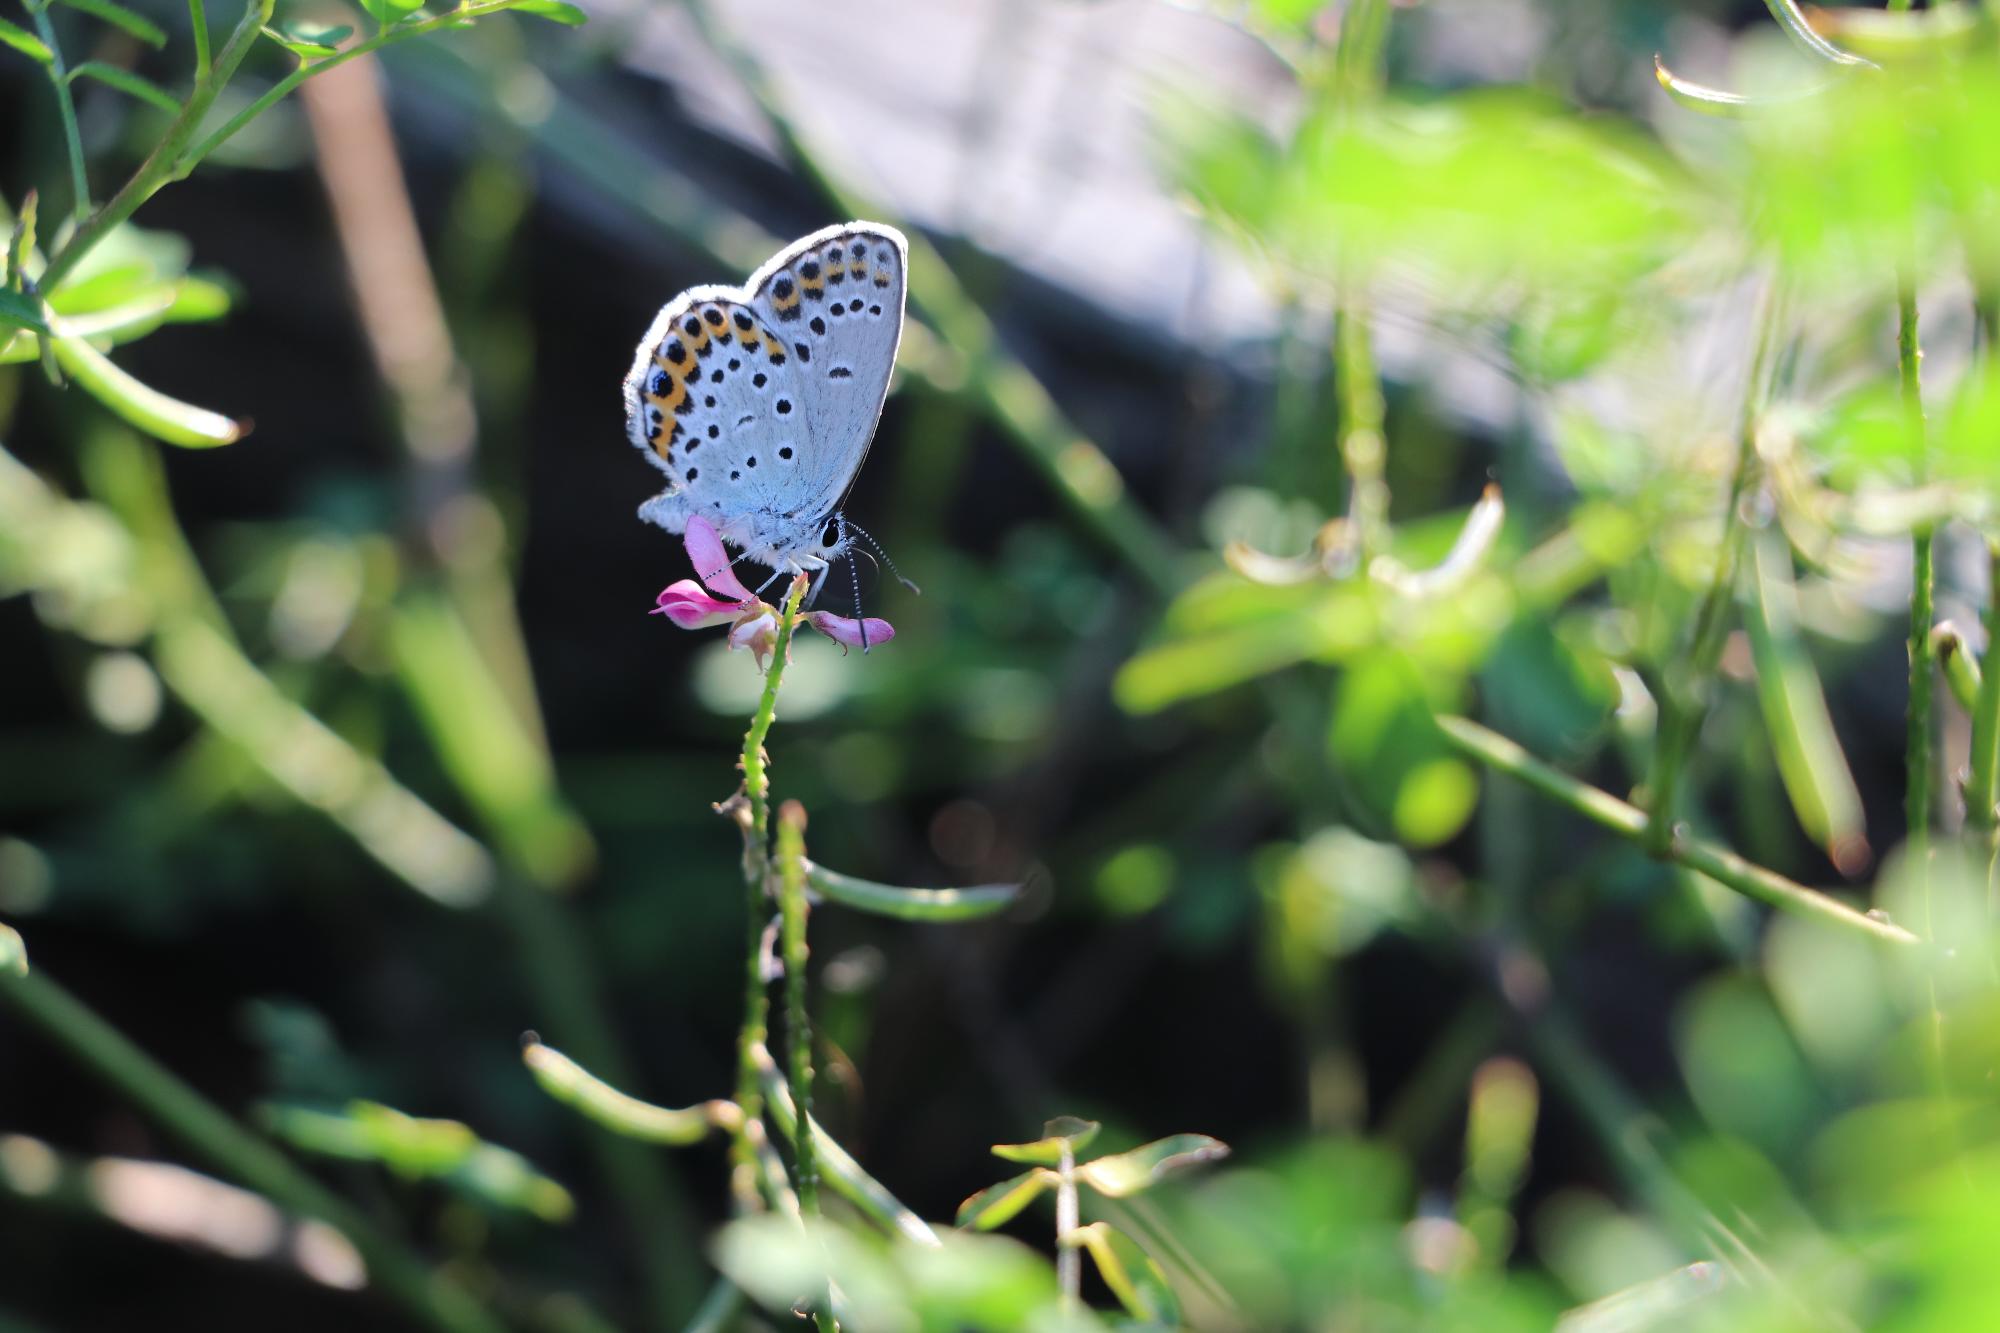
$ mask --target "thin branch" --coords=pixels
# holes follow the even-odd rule
[[[1661,858],[1698,872],[1739,893],[1776,907],[1863,932],[1882,941],[1905,946],[1920,945],[1919,937],[1877,915],[1863,913],[1756,864],[1731,851],[1675,829],[1665,843]],[[1470,757],[1518,779],[1587,818],[1650,849],[1649,818],[1645,812],[1548,765],[1511,740],[1463,717],[1446,716],[1436,719],[1447,740]]]

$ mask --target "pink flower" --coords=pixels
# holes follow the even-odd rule
[[[701,580],[681,579],[660,592],[653,614],[662,614],[682,629],[698,629],[730,622],[728,645],[730,649],[748,649],[763,670],[776,643],[779,611],[753,595],[735,575],[728,552],[710,523],[698,516],[690,516],[683,544]],[[894,638],[894,626],[878,617],[861,621],[816,610],[802,618],[816,629],[845,646],[871,647]]]
[[[708,595],[693,579],[683,579],[671,585],[659,594],[654,614],[663,614],[683,630],[703,628],[734,619],[741,612],[740,602],[718,600]]]
[[[872,647],[889,641],[896,635],[893,626],[885,620],[871,617],[861,621],[823,611],[814,611],[807,614],[805,618],[813,627],[846,647]],[[865,640],[862,634],[865,625]]]

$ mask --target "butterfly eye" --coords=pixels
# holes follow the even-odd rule
[[[830,549],[838,545],[840,538],[840,523],[836,517],[828,520],[822,531],[821,537],[822,547]]]

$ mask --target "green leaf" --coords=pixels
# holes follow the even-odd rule
[[[98,61],[89,61],[75,67],[67,76],[72,81],[79,78],[90,78],[108,85],[159,108],[171,115],[181,112],[181,104],[168,92],[150,81],[127,70]]]
[[[862,1212],[889,1231],[921,1246],[937,1246],[940,1238],[927,1223],[872,1176],[813,1117],[808,1121],[823,1180]],[[799,1118],[785,1077],[766,1048],[758,1044],[751,1052],[771,1117],[786,1140],[795,1140]]]
[[[338,1112],[301,1105],[274,1104],[262,1108],[262,1119],[275,1136],[304,1151],[346,1160],[378,1162],[405,1179],[437,1179],[462,1193],[496,1207],[527,1212],[550,1222],[566,1221],[575,1207],[569,1192],[512,1150],[482,1141],[469,1127],[458,1121],[415,1117],[379,1103],[359,1099]]]
[[[1839,49],[1819,33],[1794,0],[1766,0],[1766,6],[1791,38],[1804,50],[1817,57],[1830,63],[1846,66],[1871,66],[1872,62]]]
[[[75,338],[61,337],[49,340],[56,360],[85,390],[128,423],[162,441],[185,447],[211,447],[233,443],[247,433],[247,426],[219,414],[181,402],[139,382],[85,342]]]
[[[1012,1219],[1037,1197],[1060,1183],[1060,1176],[1046,1168],[1038,1167],[978,1192],[963,1201],[956,1212],[955,1225],[983,1231],[997,1228]]]
[[[1798,633],[1799,608],[1789,548],[1772,532],[1753,535],[1749,594],[1745,601],[1745,625],[1755,671],[1757,694],[1783,785],[1802,828],[1845,876],[1861,873],[1870,859],[1860,795],[1843,749],[1836,734],[1819,675]]]
[[[1107,1197],[1120,1198],[1141,1192],[1171,1175],[1226,1157],[1231,1150],[1225,1143],[1206,1135],[1190,1133],[1170,1136],[1122,1153],[1100,1157],[1077,1169],[1078,1179]]]
[[[353,34],[352,26],[342,26],[318,30],[299,29],[292,31],[283,31],[271,26],[266,26],[261,29],[263,35],[302,59],[322,59],[338,54],[338,44]]]
[[[422,0],[360,0],[362,9],[381,26],[387,28],[403,22],[412,16],[421,8]]]
[[[1172,1327],[1180,1322],[1179,1304],[1159,1264],[1129,1237],[1102,1221],[1073,1229],[1059,1241],[1065,1246],[1085,1249],[1092,1256],[1104,1281],[1128,1312],[1141,1321]]]
[[[1060,1163],[1063,1147],[1067,1145],[1072,1155],[1081,1152],[1096,1136],[1102,1126],[1097,1122],[1063,1115],[1045,1123],[1044,1138],[1029,1143],[993,1145],[992,1154],[1007,1160],[1051,1166]]]
[[[916,921],[960,921],[996,914],[1018,899],[1023,887],[1018,884],[995,884],[956,889],[932,889],[895,887],[847,876],[808,861],[807,872],[810,887],[828,900],[868,913]]]
[[[208,322],[226,315],[234,304],[235,294],[230,285],[209,278],[189,277],[178,283],[173,302],[165,315],[168,320],[175,323]]]
[[[129,9],[110,0],[60,0],[71,8],[94,16],[121,29],[142,42],[157,49],[164,48],[167,34],[149,20]]]
[[[576,6],[559,0],[522,0],[509,8],[514,12],[533,15],[568,26],[581,26],[588,21],[588,15]]]
[[[0,287],[0,326],[9,326],[41,334],[49,333],[49,329],[39,301],[22,292]]]
[[[677,1146],[700,1142],[713,1128],[726,1127],[720,1109],[726,1106],[740,1123],[740,1113],[732,1103],[713,1102],[683,1109],[670,1109],[643,1102],[594,1077],[568,1057],[533,1040],[523,1045],[523,1059],[541,1088],[554,1098],[615,1133],[648,1142]]]
[[[41,40],[29,32],[6,20],[0,20],[0,43],[23,53],[40,63],[47,65],[53,63],[53,53]]]

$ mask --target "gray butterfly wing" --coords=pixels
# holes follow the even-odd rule
[[[824,516],[840,502],[865,458],[879,418],[900,340],[905,306],[907,243],[899,231],[876,223],[854,222],[827,228],[790,245],[755,274],[746,285],[754,310],[783,340],[795,363],[795,381],[803,394],[808,450],[797,484],[806,489],[798,497],[803,515]]]
[[[791,496],[814,484],[803,479],[808,457],[807,393],[798,374],[798,363],[780,336],[755,313],[742,289],[712,286],[690,289],[663,308],[639,347],[624,386],[630,439],[671,479],[668,489],[641,508],[641,516],[676,533],[684,531],[689,513],[702,513],[728,541],[748,549],[754,532],[769,531],[775,516],[792,506]]]

